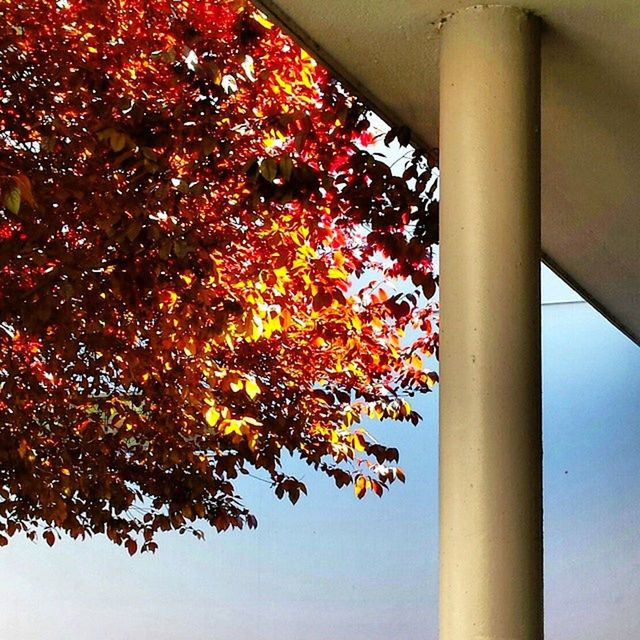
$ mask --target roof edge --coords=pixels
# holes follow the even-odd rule
[[[592,307],[624,335],[637,345],[640,346],[640,335],[636,335],[633,331],[617,318],[597,299],[584,288],[557,263],[553,258],[543,251],[542,254],[542,262],[562,280],[577,293]]]

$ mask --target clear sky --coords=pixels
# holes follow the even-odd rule
[[[373,496],[358,502],[350,489],[339,491],[326,479],[307,470],[304,477],[311,493],[294,507],[274,498],[265,484],[249,479],[242,492],[260,519],[259,530],[218,535],[211,532],[204,543],[172,533],[162,538],[158,554],[132,557],[101,539],[57,543],[53,548],[16,539],[0,551],[0,640],[391,640],[435,640],[437,633],[437,393],[420,400],[424,422],[417,428],[398,423],[379,429],[384,440],[401,448],[401,463],[408,475],[406,486],[396,486],[381,500]],[[549,273],[544,273],[544,301],[554,303],[543,305],[546,622],[548,640],[617,640],[640,637],[640,350]]]

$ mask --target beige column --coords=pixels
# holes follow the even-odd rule
[[[465,9],[447,18],[442,28],[440,136],[441,164],[440,541],[440,640],[539,640],[543,639],[540,324],[539,276],[540,264],[539,21],[519,9],[495,5]]]

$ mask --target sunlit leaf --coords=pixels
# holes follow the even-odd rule
[[[253,378],[247,378],[244,383],[245,385],[245,390],[248,396],[253,400],[260,392],[260,388]]]
[[[17,215],[20,209],[21,201],[21,195],[19,187],[13,187],[4,197],[4,204],[8,210],[12,212],[15,215]]]
[[[205,418],[209,426],[215,426],[218,422],[220,418],[220,414],[215,407],[209,407],[206,412]]]

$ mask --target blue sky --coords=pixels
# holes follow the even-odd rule
[[[259,530],[218,535],[210,532],[205,543],[173,534],[163,536],[158,554],[133,558],[100,538],[83,542],[62,541],[53,548],[17,539],[0,551],[0,639],[31,640],[309,640],[436,640],[437,628],[437,393],[420,400],[424,422],[417,428],[398,423],[380,429],[385,441],[399,447],[408,480],[381,499],[372,496],[357,502],[351,490],[338,491],[328,480],[307,470],[305,479],[310,495],[295,506],[276,500],[264,484],[248,479],[242,492],[260,519]],[[640,350],[545,270],[543,320],[546,619],[548,640],[615,640],[640,637],[640,426]]]

